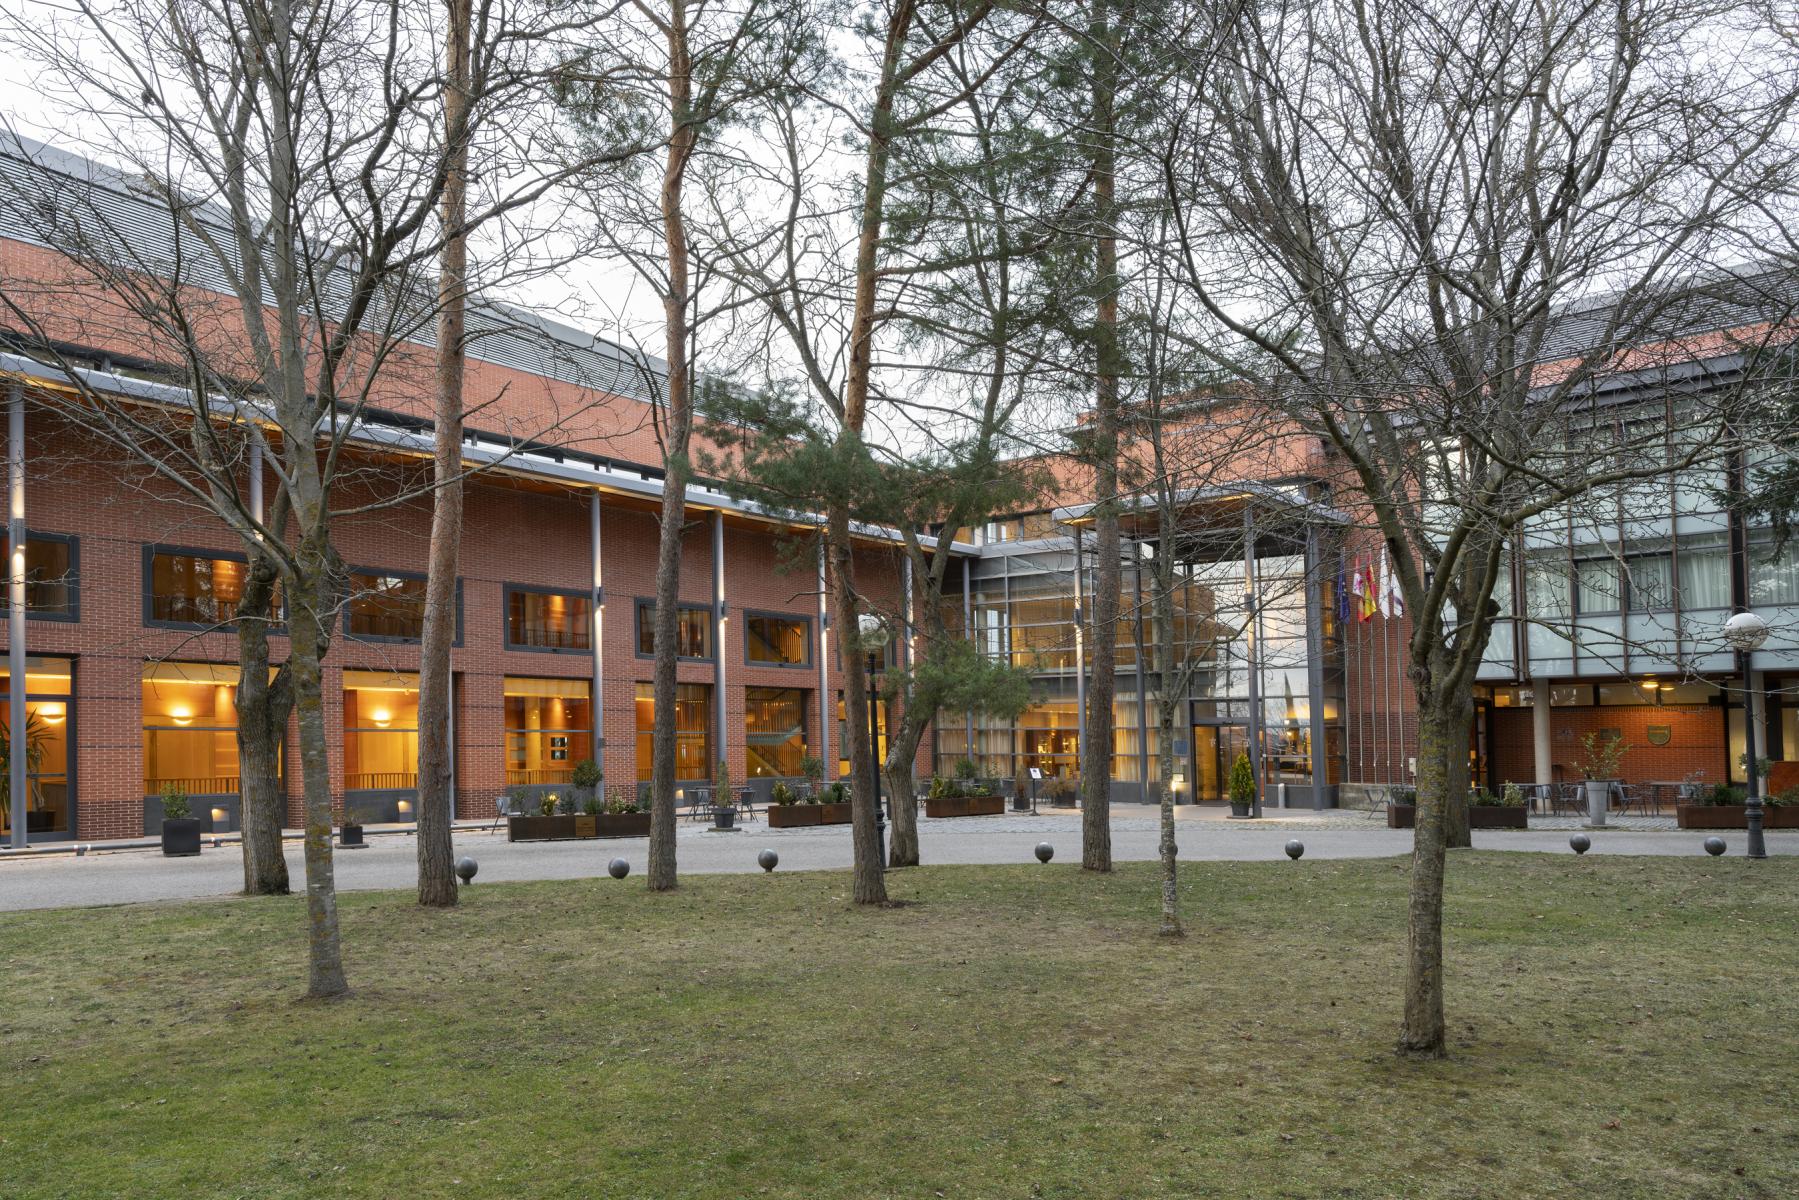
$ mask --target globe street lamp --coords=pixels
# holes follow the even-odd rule
[[[873,799],[876,828],[875,846],[877,869],[884,870],[886,865],[885,840],[885,822],[880,781],[880,763],[877,716],[879,710],[878,673],[881,667],[885,648],[891,636],[886,623],[875,614],[865,613],[857,618],[861,645],[867,655],[868,695],[867,716],[871,795]]]
[[[1750,687],[1751,656],[1769,637],[1769,626],[1763,618],[1745,610],[1734,614],[1724,623],[1724,638],[1735,653],[1744,684],[1745,708],[1745,755],[1747,784],[1746,829],[1747,857],[1754,859],[1766,858],[1763,803],[1760,795],[1754,717],[1753,692]]]

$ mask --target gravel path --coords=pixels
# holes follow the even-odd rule
[[[229,895],[241,887],[241,859],[235,844],[207,848],[198,859],[166,859],[154,850],[138,849],[0,859],[0,911],[112,904]],[[1274,812],[1258,823],[1221,820],[1215,810],[1183,810],[1177,831],[1182,860],[1279,860],[1288,838],[1302,838],[1308,859],[1406,855],[1411,848],[1411,831],[1389,830],[1375,817],[1354,812]],[[921,821],[921,850],[926,863],[984,864],[1030,862],[1037,842],[1051,841],[1060,862],[1079,859],[1079,814],[1067,811],[1029,815]],[[756,871],[755,855],[765,846],[778,850],[781,870],[842,869],[850,864],[849,828],[771,830],[757,820],[738,833],[719,833],[685,823],[678,832],[680,869],[697,873]],[[510,844],[503,835],[468,828],[455,834],[456,852],[479,861],[478,882],[595,877],[613,857],[624,857],[640,872],[646,847],[642,839]],[[340,852],[335,857],[338,886],[345,890],[412,887],[415,877],[415,841],[407,834],[371,836],[367,849]],[[1594,854],[1699,855],[1704,833],[1667,831],[1652,817],[1593,832]],[[1152,810],[1120,809],[1112,821],[1115,858],[1123,862],[1155,859],[1158,824]],[[1568,830],[1554,827],[1555,818],[1532,818],[1541,827],[1525,832],[1475,832],[1477,849],[1568,853]],[[1769,833],[1769,853],[1789,859],[1799,855],[1799,832]],[[290,842],[288,857],[294,880],[302,878],[299,846]],[[1724,833],[1732,854],[1742,853],[1743,833]]]

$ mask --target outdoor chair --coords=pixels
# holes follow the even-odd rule
[[[503,793],[496,801],[496,815],[489,828],[490,833],[494,831],[502,821],[510,817],[526,815],[518,806],[510,794]]]
[[[752,788],[745,786],[736,789],[736,805],[741,816],[753,817],[756,811],[754,801],[754,792]]]

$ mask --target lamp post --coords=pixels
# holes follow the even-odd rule
[[[1745,761],[1747,785],[1746,826],[1747,857],[1754,859],[1766,858],[1763,803],[1759,791],[1759,775],[1755,734],[1753,692],[1750,687],[1751,655],[1768,639],[1769,629],[1766,620],[1744,609],[1732,615],[1725,624],[1723,632],[1726,641],[1734,651],[1744,684]]]
[[[883,871],[886,864],[885,839],[885,822],[880,781],[881,773],[877,718],[879,701],[878,676],[884,650],[890,638],[890,633],[885,622],[873,614],[865,613],[857,618],[860,642],[867,656],[868,694],[867,716],[871,795],[873,799],[876,828],[876,862]]]

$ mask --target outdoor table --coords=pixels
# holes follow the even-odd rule
[[[1656,815],[1661,815],[1661,794],[1663,789],[1670,789],[1673,793],[1676,805],[1681,797],[1681,792],[1687,785],[1686,781],[1651,781],[1647,784],[1650,807]]]

